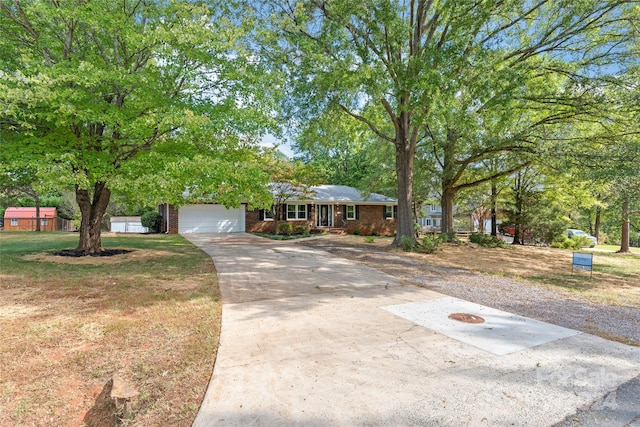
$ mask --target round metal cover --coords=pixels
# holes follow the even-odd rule
[[[483,323],[485,320],[481,317],[476,315],[465,313],[453,313],[448,316],[448,318],[462,322],[467,323],[476,324]]]

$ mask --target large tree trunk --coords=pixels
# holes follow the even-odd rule
[[[89,255],[98,254],[104,250],[101,243],[101,224],[110,199],[110,190],[106,187],[105,183],[95,183],[92,199],[88,190],[76,187],[76,200],[79,206],[81,213],[81,220],[79,242],[76,251]]]
[[[601,210],[600,206],[596,206],[596,212],[594,228],[594,236],[599,240],[599,236],[601,224]]]
[[[413,239],[415,233],[412,212],[413,168],[416,149],[416,140],[410,133],[410,121],[407,113],[401,113],[399,119],[399,125],[397,129],[395,145],[396,157],[396,171],[398,186],[398,205],[396,223],[397,221],[397,231],[393,244],[400,247],[403,235]]]
[[[618,253],[630,253],[629,240],[630,213],[630,198],[629,194],[625,194],[623,202],[622,211],[622,230],[621,247]]]
[[[41,221],[42,223],[40,216],[40,199],[38,194],[36,193],[34,196],[35,205],[36,213],[35,212],[36,218],[35,231],[40,233],[41,229]]]
[[[453,214],[456,191],[454,188],[448,187],[443,186],[443,190],[441,202],[442,217],[441,220],[441,233],[449,233],[454,232],[454,218]]]
[[[441,211],[442,209],[441,228],[441,233],[450,233],[454,231],[454,215],[453,210],[455,197],[457,190],[455,187],[456,178],[455,165],[455,148],[457,137],[454,129],[449,129],[447,133],[447,140],[444,147],[443,157],[442,188]]]
[[[514,235],[513,244],[524,245],[525,241],[524,236],[524,215],[525,181],[523,172],[521,170],[516,174],[514,190],[515,203],[514,222]]]
[[[491,235],[497,238],[497,185],[495,179],[491,181]]]

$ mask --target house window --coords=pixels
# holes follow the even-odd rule
[[[430,210],[433,212],[437,212],[437,208],[438,208],[436,204],[430,204]]]
[[[288,204],[287,207],[287,220],[303,220],[307,219],[307,204],[301,204],[297,205],[295,204]]]
[[[394,219],[395,217],[395,206],[391,205],[386,205],[385,208],[384,215],[385,219]]]
[[[346,208],[346,219],[349,220],[355,220],[356,218],[356,206],[352,205],[347,205]]]
[[[432,224],[431,218],[426,218],[425,222],[425,226],[431,226]]]
[[[433,225],[434,227],[438,227],[439,226],[439,222],[438,219],[433,219]]]
[[[43,226],[47,226],[48,224],[48,219],[44,218],[42,219],[41,220],[41,225]]]
[[[14,218],[12,218],[11,221],[11,226],[18,226],[18,219]]]
[[[261,217],[263,221],[273,221],[273,213],[271,209],[263,209],[262,212]]]

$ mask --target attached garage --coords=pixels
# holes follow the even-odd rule
[[[181,207],[178,212],[178,231],[180,234],[199,233],[212,233],[241,232],[245,232],[245,208],[243,204],[240,208],[227,208],[221,205],[213,204],[203,204],[199,205],[186,205]]]

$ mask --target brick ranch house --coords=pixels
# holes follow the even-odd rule
[[[380,194],[365,194],[352,187],[336,185],[319,185],[311,188],[311,195],[301,198],[291,197],[280,209],[281,216],[277,223],[287,222],[294,226],[306,226],[310,231],[336,230],[364,235],[394,235],[396,231],[397,200]],[[271,233],[275,232],[275,223],[269,210],[260,209],[248,210],[246,205],[228,209],[221,205],[213,203],[187,204],[177,209],[170,205],[164,204],[160,206],[160,212],[163,216],[163,232],[170,234],[233,232],[262,232]]]

